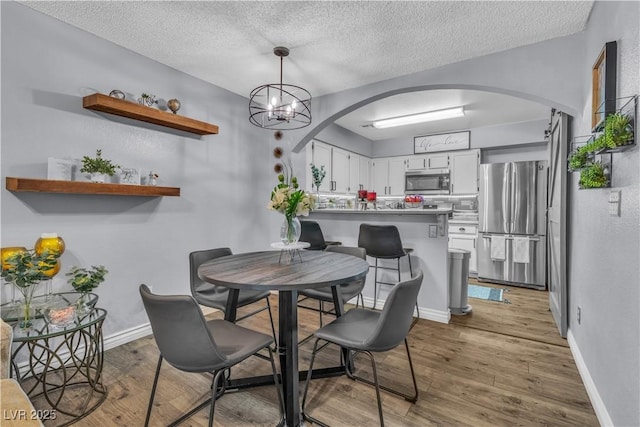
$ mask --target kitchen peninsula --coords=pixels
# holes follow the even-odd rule
[[[424,282],[417,300],[421,318],[447,323],[450,319],[448,296],[448,230],[447,217],[452,209],[442,207],[437,209],[388,209],[368,210],[346,209],[319,209],[310,213],[309,219],[318,222],[326,239],[339,241],[346,246],[357,246],[360,223],[380,225],[394,225],[398,228],[404,247],[413,249],[411,262],[413,270],[421,269],[424,274]],[[366,307],[373,306],[374,274],[372,267],[369,272],[363,294]],[[380,269],[378,275],[384,282],[397,282],[397,272]],[[376,307],[381,307],[391,288],[387,285],[379,285],[378,290],[378,299]],[[400,261],[402,280],[410,278],[408,261],[404,256]],[[395,260],[379,260],[379,265],[396,267]],[[369,257],[369,263],[373,266],[373,260]]]

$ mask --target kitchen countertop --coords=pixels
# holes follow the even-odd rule
[[[363,214],[367,215],[372,214],[399,215],[425,215],[448,214],[452,212],[452,209],[448,208],[428,209],[406,208],[408,209],[380,209],[376,210],[372,209],[365,210],[332,208],[328,208],[324,209],[317,209],[311,212],[311,214],[326,213],[330,213],[334,214],[338,213],[343,214]]]

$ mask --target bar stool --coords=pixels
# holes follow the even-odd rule
[[[374,298],[373,309],[375,309],[377,298],[377,284],[395,285],[397,283],[378,281],[378,268],[390,270],[396,270],[398,273],[398,282],[401,282],[400,263],[400,258],[407,256],[411,275],[413,278],[413,273],[410,254],[414,250],[411,248],[404,248],[397,227],[393,225],[373,225],[364,223],[360,225],[358,240],[358,246],[365,249],[367,255],[375,258],[374,275]],[[397,268],[378,266],[378,259],[397,259]],[[418,305],[416,301],[416,310],[419,319]]]

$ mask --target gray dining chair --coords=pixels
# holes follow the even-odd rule
[[[412,322],[412,309],[416,302],[423,278],[422,272],[417,272],[416,276],[407,281],[396,284],[385,301],[382,311],[378,311],[367,309],[353,309],[348,311],[343,315],[315,332],[316,338],[303,393],[302,410],[306,417],[313,421],[317,421],[304,412],[314,362],[319,342],[323,340],[355,352],[365,354],[371,359],[373,382],[346,369],[347,374],[351,379],[375,386],[380,424],[384,427],[384,421],[380,393],[381,389],[400,396],[413,403],[417,402],[418,390],[407,338]],[[404,341],[406,350],[415,394],[410,395],[380,384],[378,380],[376,363],[373,353],[390,351],[399,345]]]
[[[142,283],[139,289],[145,309],[149,318],[154,338],[160,351],[144,425],[148,427],[163,359],[178,370],[188,372],[213,373],[210,399],[198,405],[176,420],[171,425],[179,424],[209,404],[209,426],[213,426],[213,421],[216,399],[225,393],[225,381],[219,384],[225,370],[241,362],[264,349],[268,349],[275,384],[277,388],[281,417],[283,413],[283,398],[272,351],[270,347],[274,340],[268,335],[251,330],[221,319],[206,320],[195,299],[188,295],[158,295],[151,293],[148,287]]]
[[[337,245],[341,245],[341,242],[337,241],[326,241],[320,226],[316,221],[306,220],[300,221],[301,225],[301,233],[299,241],[311,243],[307,250],[325,250],[328,246]]]
[[[308,299],[314,299],[318,301],[318,309],[313,308],[303,305],[298,306],[302,308],[317,310],[319,314],[319,323],[321,328],[323,325],[323,314],[331,314],[335,315],[335,309],[329,311],[325,310],[324,305],[325,302],[333,303],[332,287],[326,287],[315,289],[303,289],[299,291],[299,295]],[[358,280],[341,284],[341,289],[343,304],[356,297],[356,308],[361,300],[364,308],[364,303],[362,293],[365,283],[366,277]],[[332,246],[325,247],[325,252],[329,252],[340,253],[358,257],[366,261],[366,252],[363,248],[342,246]],[[299,344],[306,342],[314,336],[312,334],[299,341]]]
[[[410,273],[413,277],[411,258],[412,248],[405,248],[402,243],[398,228],[394,225],[374,225],[364,223],[360,225],[358,239],[358,247],[364,248],[369,256],[375,259],[374,272],[374,298],[373,307],[375,310],[377,299],[377,284],[394,285],[394,283],[382,281],[378,280],[378,269],[392,270],[397,271],[399,283],[401,280],[400,259],[405,256],[407,257]],[[379,265],[379,259],[394,259],[398,262],[396,268]],[[416,302],[416,312],[419,319],[419,308]]]
[[[190,272],[190,279],[191,293],[198,303],[204,306],[215,308],[220,310],[224,313],[226,309],[227,300],[229,295],[229,288],[212,284],[204,281],[198,275],[198,268],[205,262],[225,256],[232,255],[232,250],[226,247],[195,251],[189,254]],[[264,307],[250,312],[241,316],[237,317],[236,321],[242,320],[266,310],[268,311],[272,333],[275,345],[277,346],[277,339],[269,300],[270,292],[267,290],[263,291],[253,290],[240,290],[239,293],[237,307],[243,307],[254,303],[263,299],[267,302]]]

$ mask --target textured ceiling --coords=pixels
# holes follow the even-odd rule
[[[284,61],[284,82],[305,87],[315,97],[472,58],[582,31],[585,27],[593,2],[589,1],[473,1],[469,2],[451,1],[283,1],[212,1],[208,2],[142,1],[123,2],[107,1],[72,1],[34,2],[26,1],[21,3],[162,63],[246,97],[255,86],[279,81],[279,60],[273,53],[273,47],[280,45],[290,47],[291,53]]]

